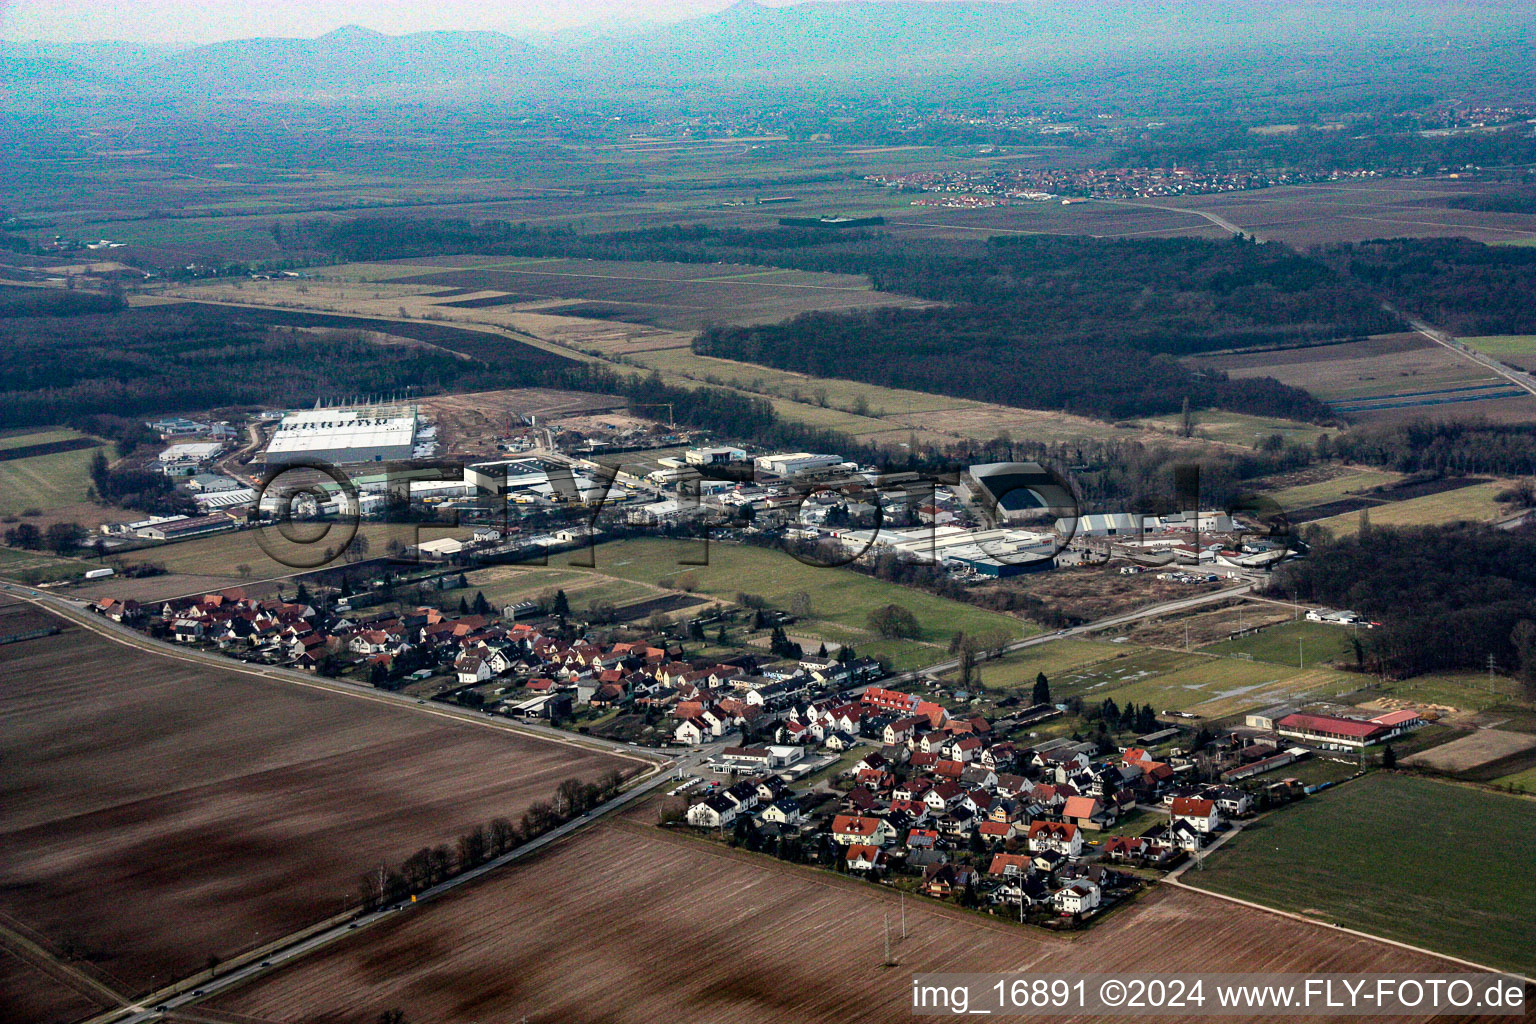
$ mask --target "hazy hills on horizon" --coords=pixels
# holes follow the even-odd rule
[[[1152,64],[1184,60],[1244,62],[1272,57],[1335,59],[1341,53],[1375,56],[1500,51],[1503,68],[1536,67],[1536,60],[1525,60],[1536,32],[1521,6],[1438,0],[1410,8],[1326,0],[1288,4],[1219,2],[1122,4],[1107,2],[952,0],[946,2],[842,0],[770,8],[747,0],[714,14],[660,26],[551,35],[540,45],[500,32],[444,30],[393,36],[351,25],[315,38],[253,38],[175,49],[135,43],[0,43],[0,78],[19,93],[208,99],[241,97],[359,99],[524,94],[575,88],[656,87],[684,82],[775,87],[801,83],[986,74],[1033,74],[1131,61]]]

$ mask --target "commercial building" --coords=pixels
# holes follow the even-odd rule
[[[303,464],[339,465],[410,460],[415,453],[418,422],[415,407],[389,406],[376,407],[320,409],[291,413],[283,417],[267,448],[265,459],[268,466]]]
[[[192,517],[185,516],[168,518],[157,521],[136,530],[136,534],[145,539],[161,541],[179,540],[234,529],[237,524],[230,516],[215,513],[207,515]]]
[[[176,443],[163,450],[157,458],[161,472],[169,476],[190,476],[200,473],[203,467],[225,449],[222,444],[217,442]]]
[[[1016,522],[1044,515],[1071,516],[1078,512],[1078,503],[1073,492],[1052,473],[1038,463],[1028,461],[973,465],[963,474],[957,489],[961,496],[983,510],[987,516],[997,522]]]
[[[747,457],[745,450],[732,447],[703,447],[687,450],[684,455],[685,462],[689,465],[698,466],[719,465],[745,461]]]
[[[1346,718],[1326,715],[1296,714],[1287,715],[1276,722],[1276,730],[1280,735],[1303,741],[1311,745],[1327,749],[1352,750],[1376,743],[1384,742],[1424,724],[1416,712],[1403,710],[1388,713],[1368,719]]]
[[[757,473],[762,477],[792,480],[829,474],[840,471],[850,471],[857,468],[855,464],[847,462],[840,456],[835,455],[798,452],[759,456],[754,463]]]
[[[467,467],[464,474],[464,481],[472,487],[475,493],[484,496],[501,497],[513,492],[549,484],[548,474],[540,463],[532,459],[513,459],[474,464]]]
[[[966,565],[985,575],[1006,576],[1050,567],[1056,539],[1050,534],[1007,528],[971,530],[955,525],[906,529],[855,530],[838,531],[832,535],[849,554],[890,552],[916,560],[932,563]]]

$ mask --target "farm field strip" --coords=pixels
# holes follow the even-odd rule
[[[1536,826],[1536,802],[1408,776],[1377,772],[1249,825],[1207,861],[1203,871],[1185,873],[1185,883],[1376,934],[1529,975],[1536,974],[1536,956],[1525,926],[1536,911],[1536,892],[1519,852]],[[1491,887],[1501,894],[1495,901],[1477,898]]]
[[[406,915],[213,1001],[212,1008],[277,1021],[311,1020],[328,1011],[327,1024],[364,1024],[383,1007],[400,1006],[410,1018],[457,1024],[527,1014],[533,1019],[641,1024],[661,1019],[691,1022],[891,1021],[909,1012],[911,974],[936,971],[1157,972],[1205,969],[1216,958],[1236,971],[1433,970],[1443,961],[1259,911],[1237,911],[1197,892],[1158,890],[1073,941],[917,899],[899,902],[894,893],[828,872],[794,866],[653,828],[653,805],[569,838],[537,859],[511,868],[416,914]],[[883,922],[905,911],[908,937],[891,939],[898,970],[881,967]],[[656,895],[673,888],[684,878],[693,901],[715,909],[704,914]],[[578,934],[586,970],[572,974],[560,961]],[[709,949],[709,961],[675,955],[678,949]],[[583,886],[563,884],[579,874]]]
[[[87,447],[0,461],[0,515],[16,515],[33,509],[44,511],[85,501],[90,487],[89,467],[100,447]],[[73,430],[52,429],[10,434],[0,438],[0,451],[71,441],[98,440]]]
[[[9,853],[0,870],[0,909],[57,943],[68,938],[104,961],[125,992],[200,970],[209,954],[226,957],[351,906],[358,874],[383,858],[397,862],[425,843],[450,842],[462,829],[501,814],[514,818],[564,779],[627,765],[623,758],[372,701],[363,701],[131,648],[67,621],[61,635],[0,647],[0,673],[9,681],[0,709],[0,755],[14,770],[5,773],[0,829]],[[0,623],[34,621],[42,614],[28,605],[0,605]],[[80,880],[89,878],[98,899],[79,900]]]
[[[1402,479],[1402,474],[1371,468],[1352,468],[1329,479],[1312,483],[1298,484],[1262,493],[1285,509],[1302,509],[1346,498],[1374,488],[1390,485]]]
[[[1434,525],[1459,521],[1488,521],[1499,515],[1502,508],[1496,497],[1513,486],[1512,481],[1495,480],[1439,493],[1371,506],[1368,513],[1371,526],[1411,526]],[[1333,517],[1316,520],[1315,524],[1340,536],[1351,535],[1360,528],[1360,512],[1347,512]]]

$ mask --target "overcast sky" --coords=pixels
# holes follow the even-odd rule
[[[0,0],[0,38],[61,41],[124,40],[183,43],[258,36],[317,36],[345,24],[358,24],[388,33],[450,28],[493,29],[524,35],[602,21],[674,20],[728,7],[730,0],[513,0],[493,3],[459,0],[233,0]]]

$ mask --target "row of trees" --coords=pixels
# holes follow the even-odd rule
[[[78,551],[85,541],[88,533],[80,524],[73,522],[54,523],[41,530],[35,524],[23,522],[4,530],[3,538],[6,546],[27,550],[48,550],[61,555],[67,555]]]
[[[384,863],[359,878],[358,890],[364,910],[373,910],[424,891],[470,869],[477,867],[583,814],[618,793],[624,779],[617,770],[611,770],[594,782],[572,778],[561,782],[552,801],[538,801],[528,807],[517,822],[498,816],[461,834],[454,845],[423,846],[394,868]]]

